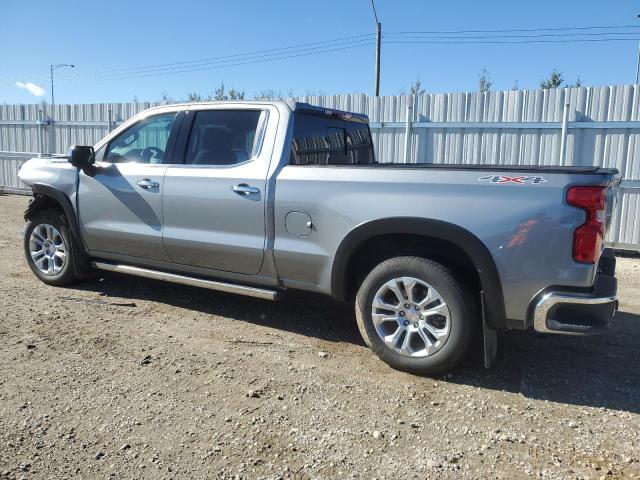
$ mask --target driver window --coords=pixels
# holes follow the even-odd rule
[[[106,157],[106,162],[115,163],[135,162],[136,163],[159,164],[165,163],[165,154],[169,137],[176,116],[176,112],[149,117],[133,125],[112,140],[109,144]]]

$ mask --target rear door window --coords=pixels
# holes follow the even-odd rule
[[[259,143],[257,139],[261,121],[261,116],[267,114],[260,110],[210,110],[206,111],[196,111],[187,148],[185,159],[185,164],[202,165],[232,165],[244,162],[254,157],[258,152]]]

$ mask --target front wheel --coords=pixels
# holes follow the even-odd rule
[[[75,280],[73,252],[69,231],[60,212],[55,209],[48,209],[35,212],[28,220],[24,234],[24,248],[27,263],[36,276],[46,284],[59,286],[69,284]]]
[[[383,262],[371,271],[362,283],[356,298],[356,316],[359,329],[365,341],[379,358],[396,369],[423,375],[433,375],[453,368],[467,353],[473,333],[478,322],[474,301],[465,291],[449,269],[439,263],[420,257],[396,257]]]

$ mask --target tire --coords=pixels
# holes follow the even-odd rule
[[[44,209],[36,212],[28,218],[24,234],[23,245],[27,263],[32,271],[40,280],[49,285],[60,286],[69,284],[76,281],[74,265],[74,250],[67,224],[62,213],[56,209]]]
[[[425,258],[408,256],[392,258],[381,263],[368,274],[357,292],[355,306],[357,323],[364,341],[380,359],[395,369],[421,375],[433,375],[450,370],[462,360],[468,352],[474,332],[478,325],[477,308],[472,296],[468,294],[447,267]],[[395,304],[395,298],[399,301],[394,310],[386,308]],[[410,288],[413,302],[409,302],[407,292]],[[385,308],[374,307],[374,299],[377,305],[384,304]],[[404,304],[400,302],[398,295],[402,295]],[[374,310],[377,319],[374,323]]]

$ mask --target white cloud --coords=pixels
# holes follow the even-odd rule
[[[40,97],[45,95],[45,90],[41,87],[31,82],[25,82],[27,83],[20,82],[16,82],[16,87],[21,88],[28,90],[31,94],[35,96]]]

